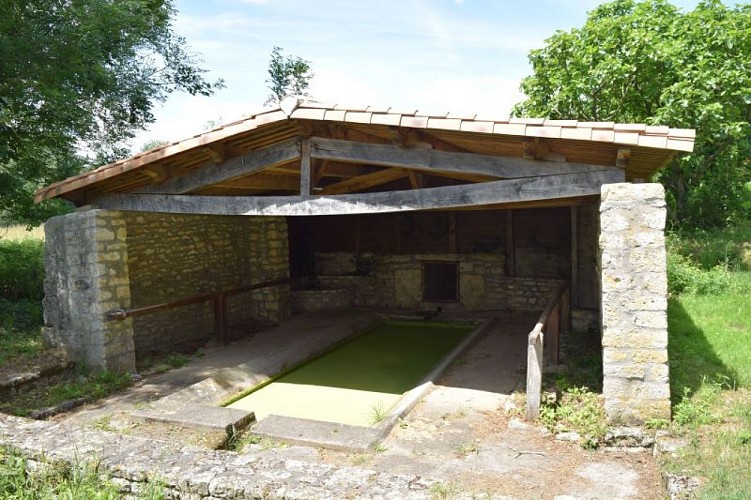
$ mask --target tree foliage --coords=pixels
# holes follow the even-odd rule
[[[268,96],[265,104],[278,104],[286,95],[292,95],[309,96],[308,90],[309,82],[315,75],[311,72],[310,61],[291,55],[284,57],[282,47],[275,46],[272,51],[268,69],[269,77],[266,82],[271,93]]]
[[[716,0],[703,0],[692,12],[684,12],[663,0],[617,0],[598,7],[590,13],[584,26],[570,31],[559,31],[547,40],[544,48],[532,51],[529,57],[535,73],[523,80],[521,87],[528,99],[515,106],[514,114],[598,121],[641,122],[697,129],[695,153],[674,159],[656,176],[666,187],[672,221],[678,225],[717,226],[745,219],[751,214],[751,7],[746,4],[731,8]]]
[[[31,193],[41,185],[61,179],[91,165],[108,161],[125,154],[124,141],[132,137],[135,131],[154,121],[153,106],[175,90],[202,95],[210,95],[222,82],[207,82],[194,57],[185,49],[185,41],[174,33],[172,23],[175,12],[170,0],[0,0],[0,152],[0,210],[15,219],[42,218],[46,211],[32,208]]]

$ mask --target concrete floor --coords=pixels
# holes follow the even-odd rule
[[[537,314],[505,314],[460,358],[455,362],[433,390],[397,425],[373,453],[354,453],[309,446],[294,446],[272,441],[251,445],[241,452],[264,457],[327,463],[336,466],[355,466],[380,472],[411,474],[440,481],[449,495],[508,495],[515,498],[552,498],[558,495],[570,495],[576,498],[660,498],[664,494],[654,459],[647,454],[591,452],[582,450],[575,444],[556,441],[537,426],[529,426],[515,420],[507,410],[524,401],[514,390],[523,390],[526,358],[526,335],[533,325]],[[342,338],[342,325],[355,329],[375,320],[371,313],[347,313],[297,316],[277,327],[221,349],[212,350],[188,366],[149,378],[139,386],[58,419],[62,425],[77,427],[100,426],[104,418],[112,432],[126,432],[158,439],[175,439],[200,443],[195,434],[172,426],[166,428],[134,423],[130,416],[145,405],[153,404],[158,398],[186,390],[189,398],[201,396],[189,388],[210,379],[216,380],[211,386],[232,387],[233,373],[237,366],[248,364],[262,374]]]

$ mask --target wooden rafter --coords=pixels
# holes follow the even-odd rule
[[[236,196],[194,196],[154,194],[120,194],[98,199],[95,203],[104,208],[118,210],[227,215],[265,215],[290,216],[396,212],[523,202],[598,195],[603,184],[624,181],[624,172],[618,169],[520,179],[512,179],[484,183],[411,190],[309,197],[293,196],[240,197]]]
[[[409,176],[409,171],[404,169],[390,168],[364,175],[354,177],[323,187],[319,194],[339,194],[355,192],[375,186],[387,183],[402,178]]]
[[[296,191],[299,189],[299,178],[295,175],[271,175],[260,173],[241,178],[215,184],[207,187],[209,188],[245,189],[252,190],[262,190],[260,191],[273,190]]]
[[[166,193],[175,194],[184,194],[211,185],[241,177],[286,163],[300,156],[300,142],[297,138],[254,151],[245,155],[230,159],[219,165],[214,165],[213,162],[181,176],[170,179],[160,184],[139,188],[139,193],[150,194]]]

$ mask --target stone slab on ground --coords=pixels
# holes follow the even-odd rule
[[[132,414],[133,418],[150,422],[167,423],[194,429],[225,430],[229,433],[238,430],[242,430],[255,420],[254,413],[234,408],[216,407],[191,403],[187,403],[172,409],[172,411],[146,409],[137,411]]]
[[[275,415],[270,415],[252,427],[251,433],[258,436],[266,437],[289,444],[323,446],[330,449],[346,451],[369,451],[382,438],[385,433],[380,427],[366,427],[319,421]]]

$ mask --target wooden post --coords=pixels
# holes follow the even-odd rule
[[[527,371],[526,398],[527,396],[526,419],[530,421],[536,419],[539,415],[539,411],[541,399],[541,387],[543,368],[543,335],[540,331],[534,331],[529,334],[528,348]]]
[[[577,207],[573,206],[570,209],[571,255],[571,302],[575,308],[578,304],[578,222],[578,212]]]
[[[513,216],[512,210],[506,210],[505,235],[505,271],[507,276],[515,276],[515,243],[514,239]]]
[[[570,330],[570,313],[571,309],[570,304],[570,289],[567,288],[564,292],[561,298],[561,308],[560,315],[561,319],[560,324],[560,330],[563,335],[568,334]]]
[[[402,253],[402,214],[397,212],[396,216],[395,233],[396,242],[395,240],[396,246],[396,250],[395,252],[397,255]]]
[[[457,248],[456,225],[456,212],[449,212],[449,226],[448,230],[449,244],[449,253],[453,254],[457,253]]]
[[[300,152],[301,159],[300,164],[300,196],[304,198],[310,197],[311,191],[311,158],[310,139],[306,137],[301,139],[300,144],[301,151]]]
[[[548,319],[546,331],[548,340],[548,358],[550,363],[554,366],[558,365],[559,351],[559,322],[560,306],[557,304],[552,310]]]

